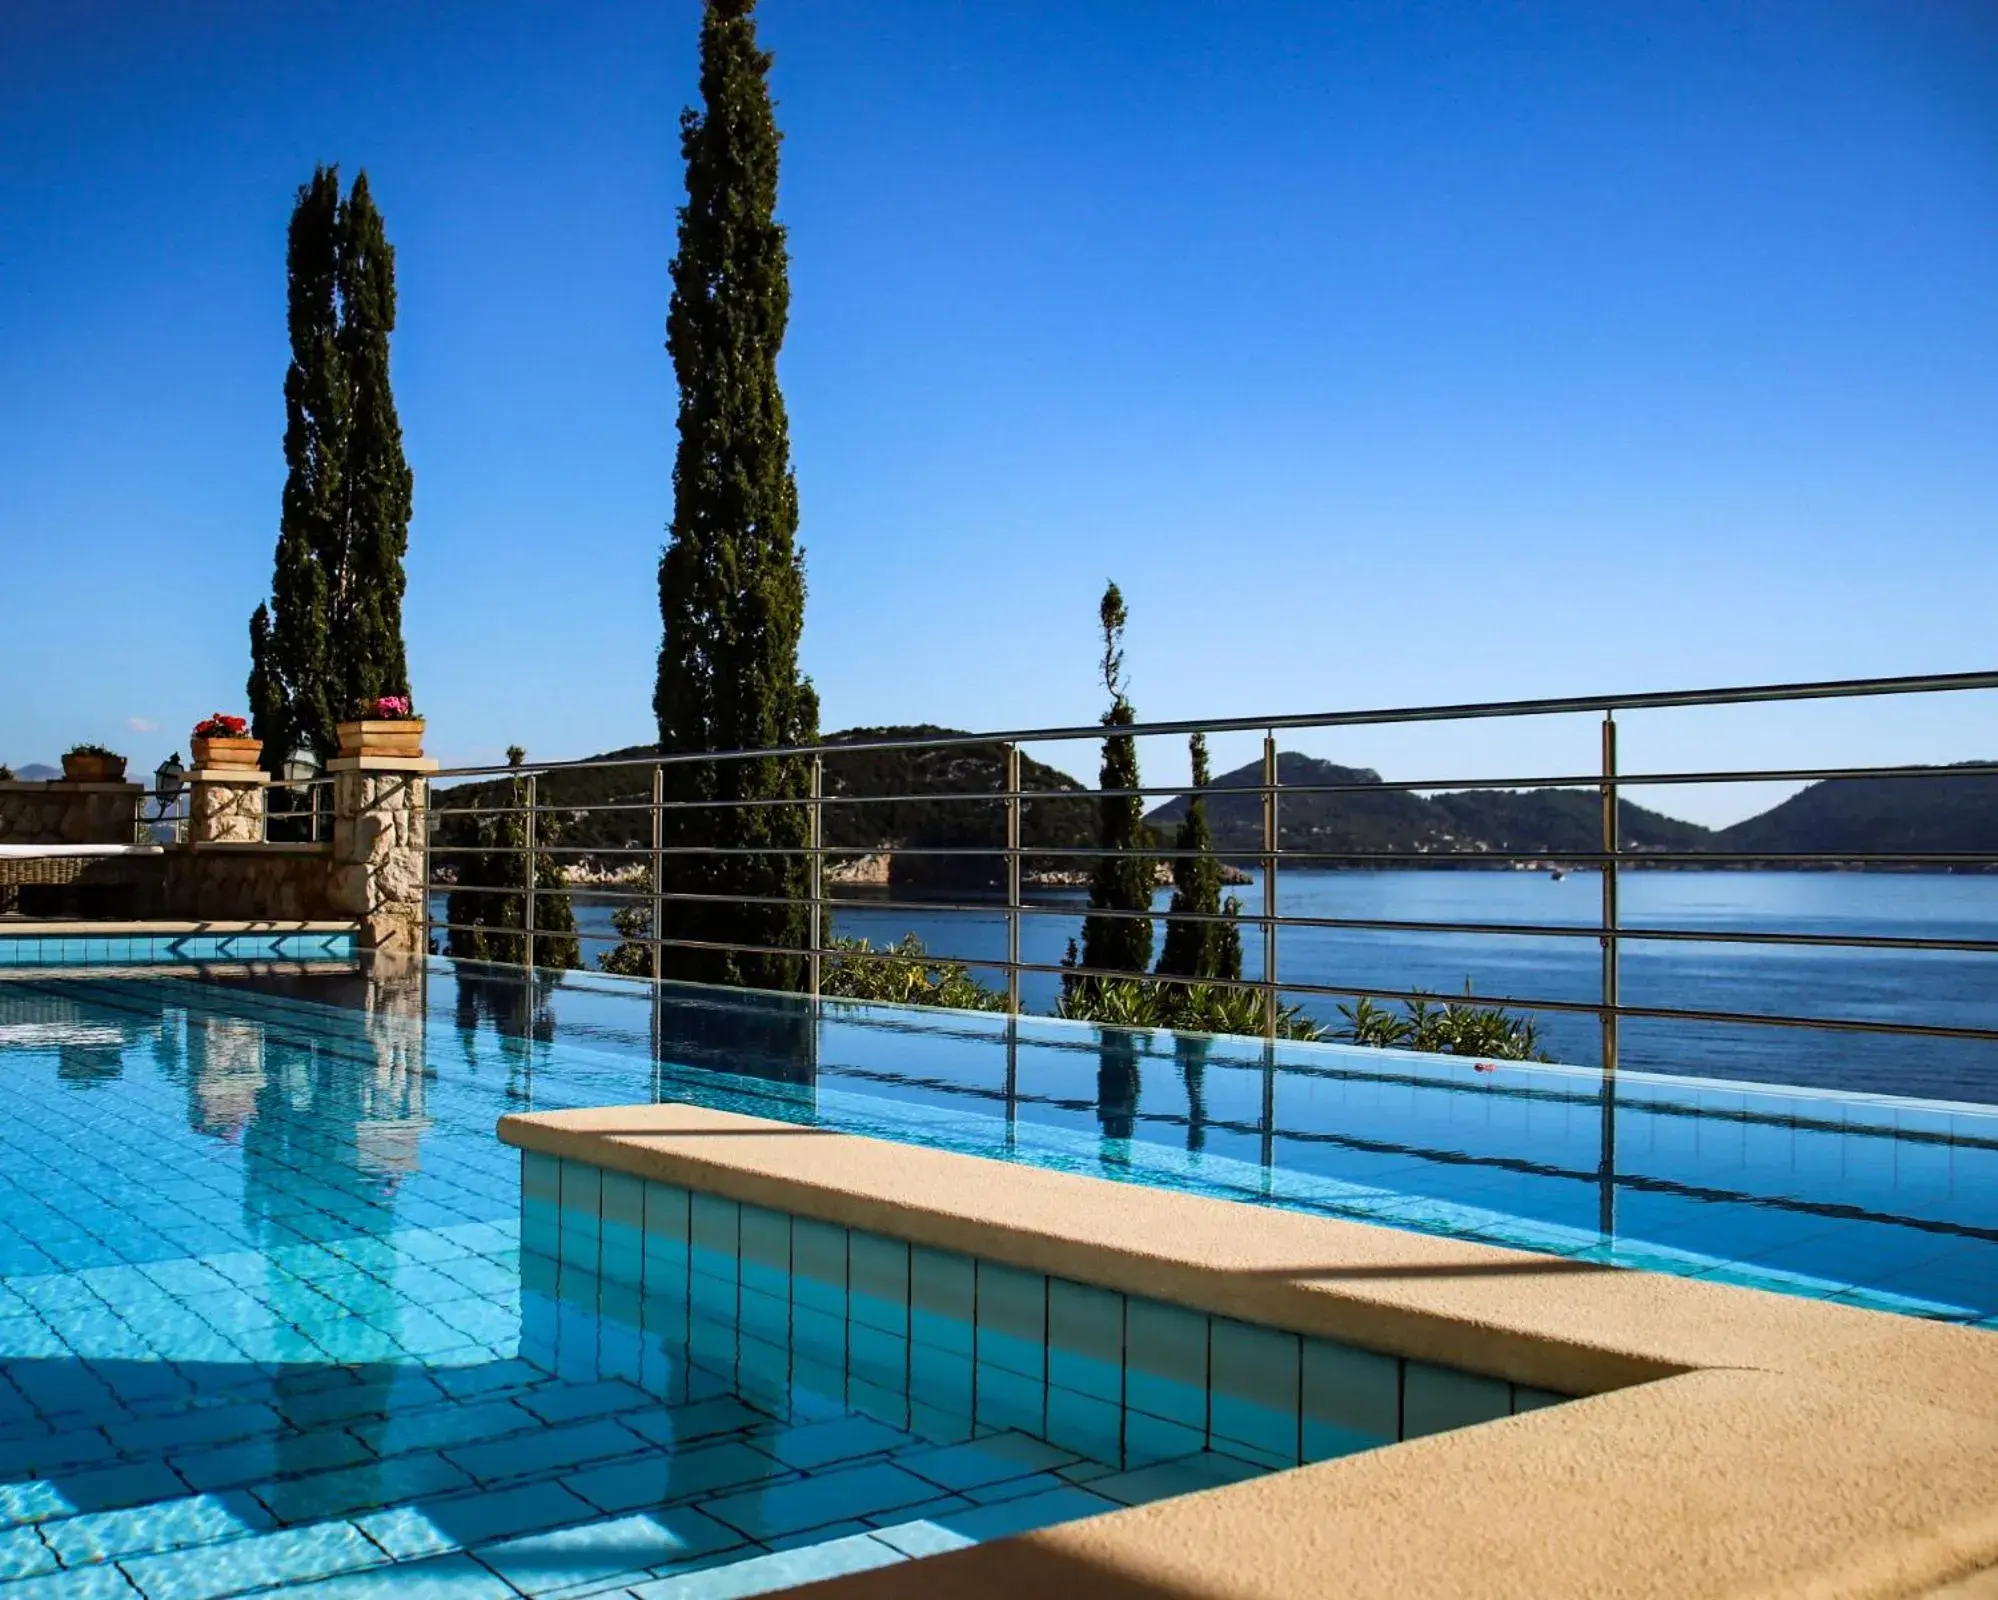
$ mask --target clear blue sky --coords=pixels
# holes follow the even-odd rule
[[[784,361],[812,589],[804,652],[831,727],[898,720],[1009,727],[1091,719],[1094,602],[1108,574],[1125,586],[1140,715],[1225,714],[1998,666],[1998,12],[1986,0],[1614,5],[1185,0],[763,0],[762,37],[775,54],[795,301]],[[695,92],[695,3],[0,3],[0,760],[48,760],[80,737],[112,742],[149,768],[203,711],[242,706],[246,618],[267,587],[282,476],[283,236],[294,190],[319,160],[367,170],[397,250],[402,309],[393,369],[416,490],[406,620],[416,692],[446,760],[578,755],[649,737],[657,554],[670,508],[673,390],[662,334],[679,174],[676,114]],[[1998,752],[1990,702],[1712,722],[1702,743],[1666,718],[1632,760],[1951,759]],[[1292,743],[1403,774],[1584,760],[1587,729],[1459,741],[1375,733]]]

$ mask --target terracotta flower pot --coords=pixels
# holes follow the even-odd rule
[[[371,756],[409,758],[421,757],[425,722],[421,717],[392,719],[368,719],[343,722],[338,725],[340,753],[343,757]]]
[[[127,760],[124,756],[66,753],[61,757],[64,776],[67,781],[75,783],[122,783],[125,778]]]
[[[197,769],[230,768],[256,769],[264,745],[261,740],[245,737],[193,737],[192,742],[192,759]]]

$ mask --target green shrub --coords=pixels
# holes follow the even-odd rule
[[[1181,984],[1124,980],[1078,986],[1063,996],[1056,1013],[1068,1019],[1132,1028],[1172,1028],[1196,1032],[1258,1036],[1263,1032],[1263,998],[1257,991],[1217,984]],[[1313,1043],[1323,1038],[1323,1030],[1303,1014],[1300,1005],[1279,1006],[1276,1037]]]
[[[1339,1007],[1347,1025],[1335,1035],[1340,1040],[1364,1046],[1476,1057],[1493,1060],[1544,1061],[1551,1059],[1540,1050],[1537,1024],[1529,1018],[1513,1016],[1499,1008],[1474,1002],[1468,981],[1464,999],[1439,1001],[1420,993],[1402,1012],[1361,997],[1355,1005]]]
[[[821,995],[828,998],[994,1012],[1006,1010],[1006,995],[976,979],[963,962],[933,957],[915,934],[907,934],[898,942],[876,951],[866,939],[840,936],[831,939],[821,973]]]

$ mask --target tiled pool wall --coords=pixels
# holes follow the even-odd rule
[[[0,927],[0,968],[172,965],[209,962],[354,960],[358,951],[352,931],[187,934],[177,933],[92,936],[20,934]]]
[[[572,1366],[626,1377],[672,1404],[725,1393],[793,1412],[856,1413],[933,1440],[968,1439],[999,1430],[1024,1433],[1122,1470],[1211,1450],[1276,1470],[1503,1417],[1567,1398],[1498,1379],[1249,1323],[527,1151],[523,1153],[523,1355],[558,1372]]]

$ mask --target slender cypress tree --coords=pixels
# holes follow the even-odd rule
[[[401,432],[390,383],[388,341],[397,320],[393,254],[364,172],[358,174],[340,211],[337,277],[342,311],[337,347],[347,388],[347,419],[340,479],[340,524],[336,546],[322,552],[322,563],[332,576],[329,687],[335,719],[351,716],[359,699],[410,693],[400,615],[406,584],[403,567],[412,507],[412,475],[403,455]]]
[[[338,338],[339,181],[337,169],[321,166],[298,192],[287,240],[287,320],[292,356],[284,381],[286,424],[283,449],[287,467],[263,653],[257,657],[257,620],[252,621],[252,670],[249,693],[254,733],[265,741],[264,760],[275,776],[292,748],[306,743],[324,758],[334,752],[334,709],[328,695],[329,612],[327,550],[335,544],[349,400]]]
[[[1216,917],[1221,913],[1221,874],[1205,809],[1204,791],[1211,780],[1205,736],[1196,732],[1189,741],[1192,770],[1192,793],[1176,834],[1172,870],[1175,888],[1157,971],[1161,975],[1203,980],[1222,976],[1223,946],[1231,926],[1211,921],[1185,920],[1186,915]]]
[[[1081,960],[1083,967],[1141,975],[1151,966],[1154,930],[1148,916],[1112,916],[1093,913],[1117,911],[1145,913],[1151,910],[1155,865],[1142,851],[1145,840],[1141,797],[1106,792],[1099,798],[1099,842],[1106,853],[1100,857],[1092,875],[1090,903],[1093,912],[1084,921]],[[1100,664],[1103,683],[1112,700],[1100,719],[1107,728],[1127,727],[1136,721],[1124,670],[1123,637],[1129,616],[1116,583],[1110,582],[1098,608],[1104,648]],[[1114,733],[1104,739],[1099,784],[1104,791],[1136,789],[1140,781],[1135,739]]]
[[[787,235],[775,219],[779,140],[766,78],[771,58],[757,46],[751,0],[707,0],[700,39],[702,109],[683,112],[681,130],[688,199],[681,209],[666,338],[679,387],[674,512],[658,576],[663,633],[654,703],[662,748],[669,753],[794,746],[817,741],[818,698],[796,663],[805,599],[802,555],[795,542],[798,504],[776,365],[788,314]],[[774,954],[667,946],[662,965],[672,977],[773,988],[799,987],[808,932],[805,857],[756,851],[803,850],[810,833],[804,805],[714,805],[805,797],[809,766],[795,757],[666,766],[666,843],[670,846],[722,846],[743,854],[667,854],[662,892],[719,897],[672,901],[667,937],[776,950]]]
[[[285,381],[287,468],[270,601],[252,617],[249,698],[254,733],[265,742],[265,765],[276,775],[290,751],[304,745],[326,759],[338,748],[336,726],[363,696],[409,693],[400,621],[412,487],[389,383],[389,335],[396,319],[392,252],[362,173],[342,202],[337,167],[319,167],[299,192],[288,234],[288,325],[292,354]]]

